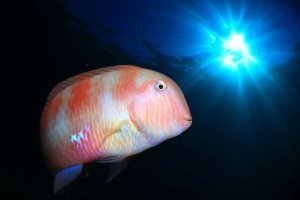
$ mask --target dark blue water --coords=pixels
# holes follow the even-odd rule
[[[4,194],[43,199],[280,199],[284,200],[299,199],[300,183],[300,9],[298,1],[216,1],[147,1],[130,0],[126,1],[109,0],[93,1],[73,1],[46,0],[37,2],[37,27],[36,31],[37,51],[37,70],[34,76],[36,93],[29,113],[23,113],[19,115],[30,122],[13,136],[16,147],[1,156],[1,179],[5,180]],[[180,85],[188,102],[193,118],[193,125],[183,134],[131,158],[128,166],[118,177],[109,184],[105,183],[108,166],[91,163],[84,167],[89,171],[89,176],[82,175],[72,185],[53,196],[53,176],[48,170],[43,159],[39,144],[39,119],[49,91],[59,82],[73,75],[101,67],[110,66],[119,64],[131,64],[153,69],[167,75]],[[224,47],[234,32],[243,37],[244,46],[236,50]],[[224,60],[225,56],[234,56],[228,65]]]

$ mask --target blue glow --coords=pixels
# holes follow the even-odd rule
[[[251,118],[250,114],[251,112],[250,105],[254,103],[251,95],[256,94],[274,119],[279,124],[276,106],[270,97],[271,91],[276,91],[279,97],[289,99],[280,81],[272,72],[272,68],[285,63],[293,56],[293,48],[299,37],[295,35],[297,31],[293,31],[294,25],[282,23],[286,14],[281,13],[282,5],[272,6],[266,2],[254,3],[250,1],[226,1],[209,0],[205,1],[193,1],[187,5],[183,0],[175,6],[180,10],[181,16],[177,20],[185,26],[187,31],[184,33],[183,29],[179,29],[177,37],[186,37],[179,42],[177,42],[178,48],[174,48],[174,44],[168,51],[172,54],[184,55],[189,58],[193,58],[193,61],[187,64],[192,65],[190,74],[181,79],[186,90],[193,87],[198,87],[202,88],[202,84],[211,88],[204,91],[211,104],[207,106],[208,114],[212,109],[212,107],[222,103],[228,97],[235,107],[231,111],[236,114],[237,120],[247,117]]]
[[[247,45],[245,41],[243,36],[236,33],[232,33],[229,39],[224,41],[223,46],[224,48],[224,52],[222,56],[222,60],[224,65],[231,68],[235,69],[240,66],[248,67],[249,63],[250,63],[255,61],[254,57],[252,57],[250,53]]]
[[[206,70],[209,74],[230,75],[245,74],[254,75],[262,69],[287,62],[293,54],[294,45],[299,42],[300,30],[297,19],[298,11],[292,9],[287,1],[279,1],[215,0],[192,0],[188,1],[178,0],[169,0],[165,1],[134,1],[134,7],[127,7],[123,9],[105,4],[89,4],[79,1],[75,4],[71,1],[67,1],[71,11],[76,15],[80,15],[90,23],[93,30],[107,41],[116,42],[137,58],[141,58],[148,66],[160,65],[155,58],[161,55],[170,55],[174,62],[167,63],[175,67],[181,67],[185,69],[195,68],[200,70]],[[238,51],[224,48],[224,43],[232,38],[243,39]],[[142,15],[136,17],[136,11],[138,7],[145,8]],[[99,24],[116,32],[99,31]],[[159,57],[158,62],[168,62],[168,57]],[[117,13],[115,17],[107,19],[111,12]],[[131,27],[124,26],[127,22]],[[92,12],[83,12],[88,10]]]
[[[167,30],[166,33],[174,33],[173,38],[168,35],[161,44],[165,44],[169,47],[164,50],[172,55],[184,56],[193,59],[193,65],[198,69],[199,73],[204,71],[211,75],[216,75],[225,76],[232,75],[239,80],[244,76],[255,77],[264,73],[271,67],[285,63],[292,57],[295,42],[295,38],[289,24],[282,24],[285,14],[279,14],[281,6],[272,6],[267,2],[261,2],[253,4],[249,1],[212,1],[189,1],[188,4],[182,1],[176,3],[174,2],[178,15],[176,15],[177,26],[181,24],[180,30]],[[283,27],[278,28],[279,24]],[[170,16],[174,18],[174,15]]]

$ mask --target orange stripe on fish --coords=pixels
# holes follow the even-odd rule
[[[129,68],[129,69],[125,71],[121,71],[120,74],[121,77],[116,84],[112,94],[113,94],[113,98],[117,101],[119,100],[121,101],[128,97],[128,96],[133,95],[134,91],[136,91],[136,81],[135,83],[136,78],[139,74],[141,70],[141,68]]]
[[[76,114],[76,112],[79,112],[86,104],[90,104],[90,89],[92,85],[90,79],[88,79],[80,82],[71,87],[71,93],[69,97],[69,101],[67,103],[69,107],[70,114]]]

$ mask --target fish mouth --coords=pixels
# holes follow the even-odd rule
[[[184,125],[184,128],[185,130],[191,126],[192,124],[192,119],[190,116],[189,118],[185,118],[184,120],[184,124],[183,122]]]
[[[187,118],[186,121],[192,122],[192,118]]]
[[[192,123],[192,119],[187,119],[186,121],[189,125],[190,127]]]
[[[192,122],[192,117],[191,116],[187,116],[183,118],[182,117],[183,121],[189,122]]]

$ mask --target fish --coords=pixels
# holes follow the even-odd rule
[[[49,94],[41,116],[40,125],[41,146],[47,166],[54,175],[54,193],[67,186],[79,176],[82,172],[83,165],[91,162],[110,163],[114,166],[116,173],[109,173],[112,179],[120,170],[121,163],[130,156],[140,153],[182,133],[192,125],[192,117],[187,102],[181,89],[173,80],[165,75],[153,70],[131,65],[119,65],[96,69],[76,75],[61,82],[52,89]]]

